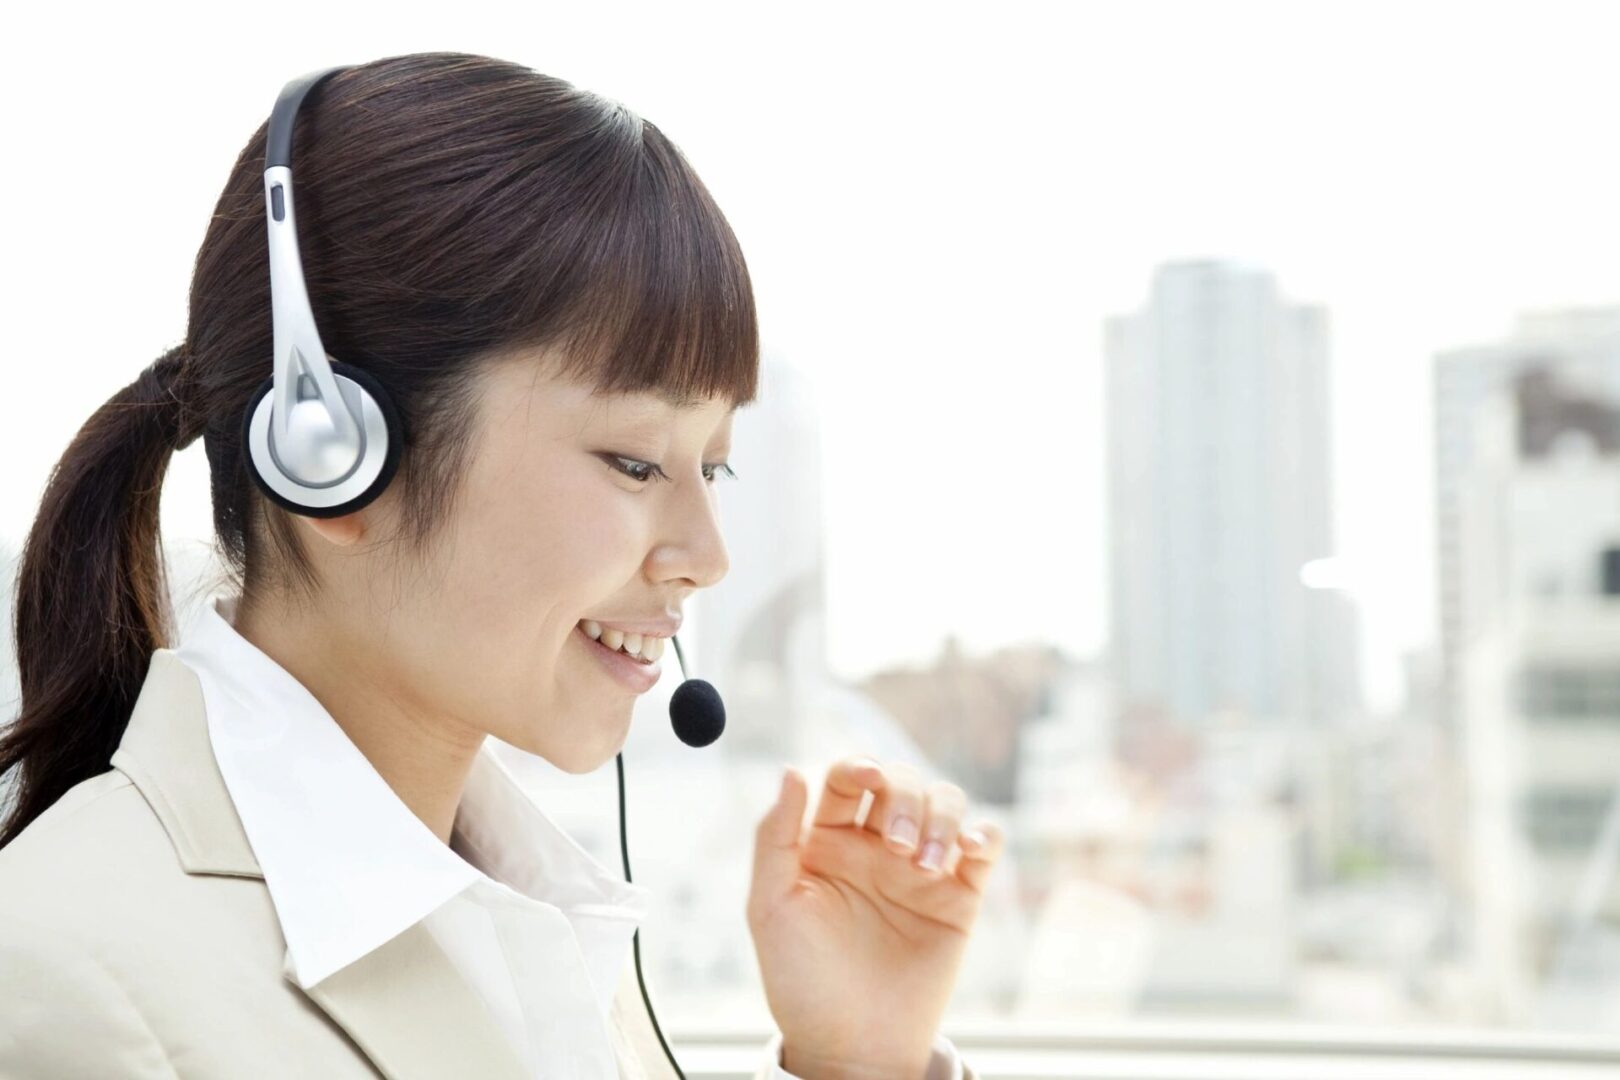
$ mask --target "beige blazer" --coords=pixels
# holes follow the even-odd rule
[[[346,1080],[528,1079],[485,1005],[420,923],[305,992],[296,984],[269,893],[211,752],[200,682],[171,650],[158,649],[109,770],[75,785],[0,852],[0,1078],[223,1080],[300,1077]],[[631,965],[627,963],[612,1008],[612,1032],[622,1080],[675,1080],[645,1009]]]

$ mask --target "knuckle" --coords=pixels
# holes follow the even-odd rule
[[[890,809],[914,814],[920,807],[922,800],[919,792],[905,785],[891,783],[887,790],[887,805]]]
[[[910,791],[920,791],[922,787],[921,776],[917,766],[909,762],[901,761],[895,761],[885,767],[899,785]]]

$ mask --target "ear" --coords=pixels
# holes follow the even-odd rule
[[[365,524],[362,511],[357,511],[332,518],[317,518],[300,516],[299,520],[327,542],[340,547],[347,547],[362,539],[365,533]]]

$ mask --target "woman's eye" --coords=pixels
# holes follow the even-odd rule
[[[608,461],[619,471],[629,476],[633,479],[644,482],[655,477],[663,478],[664,474],[657,465],[618,455],[606,455]]]
[[[642,483],[652,479],[668,480],[669,478],[658,465],[617,454],[603,454],[603,458],[618,471]],[[712,483],[716,478],[712,470],[718,470],[733,478],[737,475],[726,462],[703,465],[703,473],[705,480]]]

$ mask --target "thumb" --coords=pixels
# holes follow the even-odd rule
[[[798,878],[800,870],[800,841],[808,788],[806,778],[795,767],[789,766],[785,769],[777,799],[761,819],[756,829],[753,874],[753,900],[767,910],[773,908],[778,900],[786,895]]]

